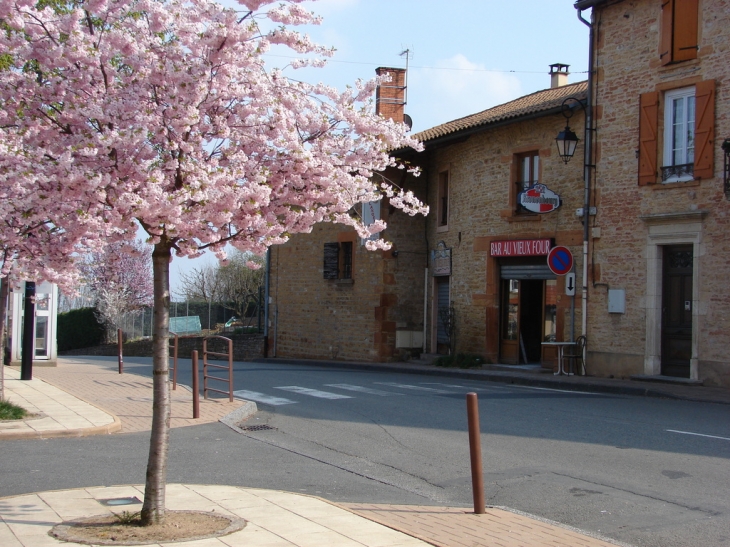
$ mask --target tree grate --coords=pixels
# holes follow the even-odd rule
[[[263,424],[265,425],[257,425],[241,426],[240,429],[244,431],[259,431],[276,430],[276,428],[268,425]]]

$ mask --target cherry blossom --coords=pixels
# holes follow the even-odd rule
[[[112,243],[133,240],[140,225],[153,248],[155,322],[153,328],[154,412],[143,514],[146,523],[164,519],[164,492],[168,442],[169,398],[167,353],[169,308],[169,264],[172,255],[195,257],[209,249],[223,259],[228,243],[241,251],[262,255],[269,246],[285,242],[292,234],[309,232],[317,222],[339,222],[353,227],[365,238],[370,234],[353,212],[357,204],[385,197],[411,215],[428,211],[411,193],[394,187],[381,173],[400,164],[388,151],[420,147],[403,125],[373,114],[371,100],[377,82],[360,82],[344,92],[291,79],[282,70],[267,70],[262,56],[274,45],[285,46],[307,59],[292,65],[318,64],[333,51],[313,43],[307,36],[285,25],[317,24],[320,19],[300,7],[301,1],[240,0],[241,10],[228,9],[208,0],[0,0],[0,103],[0,213],[5,221],[0,237],[12,258],[2,269],[5,276],[13,266],[27,275],[56,281],[74,269],[74,256]],[[368,242],[369,248],[386,248],[386,241]],[[261,31],[263,18],[272,22],[271,31]]]

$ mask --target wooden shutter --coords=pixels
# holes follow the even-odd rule
[[[639,146],[640,155],[639,162],[639,185],[654,184],[657,178],[657,173],[658,141],[657,137],[658,129],[658,100],[659,96],[658,92],[644,93],[640,97]]]
[[[698,48],[698,0],[674,0],[672,59],[674,61],[682,61],[697,58]]]
[[[672,61],[672,46],[673,24],[674,0],[665,0],[661,6],[661,26],[660,47],[659,52],[662,65],[666,65]]]
[[[695,154],[694,177],[698,179],[706,179],[714,177],[714,148],[715,110],[714,106],[715,100],[715,80],[705,80],[695,85],[695,103],[696,107],[695,118]]]
[[[339,279],[339,243],[324,243],[324,273],[323,275],[324,279]]]

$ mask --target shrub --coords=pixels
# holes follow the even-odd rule
[[[481,355],[471,354],[459,353],[455,355],[447,355],[441,356],[433,363],[437,366],[449,368],[461,368],[465,369],[472,368],[478,368],[487,362]]]
[[[4,400],[0,400],[0,420],[16,420],[24,418],[28,414],[26,410],[23,408]]]
[[[57,332],[57,341],[58,351],[64,351],[90,347],[100,345],[103,340],[105,330],[96,317],[95,308],[88,307],[72,310],[58,315]]]

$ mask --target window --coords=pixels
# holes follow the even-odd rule
[[[368,226],[374,223],[375,221],[380,220],[381,201],[370,202],[362,203],[362,214],[361,216],[363,225]],[[363,244],[370,240],[374,241],[380,239],[380,233],[371,235],[368,239],[361,239],[361,244]]]
[[[528,153],[517,155],[517,161],[518,163],[515,199],[517,214],[533,214],[520,204],[519,199],[519,194],[529,189],[530,187],[539,182],[540,164],[538,151],[533,151]]]
[[[437,217],[437,229],[440,228],[444,230],[448,228],[449,200],[449,174],[448,170],[443,172],[439,173],[438,190]]]
[[[695,133],[695,88],[691,87],[672,91],[665,93],[664,114],[664,148],[662,172],[662,182],[673,182],[693,180]]]
[[[699,21],[698,0],[664,0],[662,4],[661,25],[660,58],[663,65],[697,58],[698,44],[698,31]]]
[[[653,184],[657,182],[657,165],[662,165],[662,182],[684,182],[696,179],[706,179],[714,177],[714,152],[713,148],[715,123],[715,80],[699,81],[693,88],[669,90],[662,94],[658,91],[642,94],[640,98],[639,143],[639,185]],[[662,134],[663,147],[659,149],[659,117],[665,122]],[[663,154],[660,163],[659,153]]]
[[[353,267],[353,244],[350,240],[346,242],[330,243],[324,243],[324,262],[323,275],[324,279],[352,279]]]

